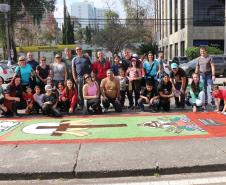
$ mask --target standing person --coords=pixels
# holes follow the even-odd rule
[[[190,97],[189,101],[193,108],[193,112],[197,112],[197,107],[201,107],[202,106],[204,111],[206,110],[205,105],[205,97],[204,86],[202,81],[200,81],[199,75],[197,73],[193,73],[192,76],[192,81],[189,87],[189,91],[191,98]]]
[[[61,55],[57,54],[56,53],[54,62],[51,66],[51,72],[53,76],[53,80],[54,86],[57,86],[57,84],[59,81],[65,84],[66,84],[67,78],[67,73],[66,64],[62,62],[62,60]]]
[[[160,99],[159,105],[160,107],[158,108],[161,108],[162,107],[164,111],[170,111],[170,98],[173,97],[172,84],[170,81],[169,76],[167,73],[164,73],[163,76],[162,80],[161,80],[159,85],[158,88],[159,95]]]
[[[74,81],[76,84],[78,89],[79,107],[77,108],[83,109],[84,103],[83,94],[82,90],[83,88],[83,77],[86,73],[87,74],[91,75],[92,70],[91,63],[90,59],[86,56],[84,56],[82,52],[82,48],[79,46],[77,46],[76,49],[77,56],[72,60],[72,73]]]
[[[127,74],[129,81],[129,88],[128,86],[129,93],[128,97],[129,101],[129,106],[128,108],[132,109],[134,108],[133,93],[134,91],[135,99],[135,107],[139,106],[138,105],[138,101],[140,94],[141,84],[141,71],[138,67],[137,69],[137,64],[138,60],[136,58],[132,58],[131,60],[132,66],[127,69]]]
[[[129,95],[128,88],[129,80],[127,76],[126,77],[126,73],[123,68],[120,68],[119,71],[119,76],[117,76],[119,80],[120,84],[120,103],[122,108],[124,108],[125,100],[127,94],[127,98]]]
[[[131,61],[132,57],[131,50],[127,48],[125,49],[124,49],[123,53],[124,57],[122,59],[122,67],[123,67],[126,72],[128,68],[129,67],[131,66]]]
[[[27,55],[27,64],[31,65],[32,68],[35,72],[37,65],[38,67],[38,63],[35,59],[34,61],[33,54],[30,52],[28,52]]]
[[[155,87],[156,88],[158,84],[157,77],[157,76],[159,69],[159,65],[158,61],[154,59],[154,57],[153,53],[149,52],[148,55],[148,59],[144,61],[143,65],[144,73],[145,73],[144,77],[146,81],[151,81],[151,82]]]
[[[87,102],[86,108],[88,113],[91,112],[98,114],[102,113],[102,109],[100,105],[101,101],[100,100],[100,89],[98,83],[96,81],[92,80],[91,76],[87,74],[85,74],[84,77],[83,95],[84,98]],[[91,106],[92,110],[89,109]]]
[[[44,88],[47,83],[47,78],[50,74],[50,66],[46,64],[46,57],[42,56],[40,59],[40,63],[39,64],[36,68],[36,75],[38,79],[39,83],[38,81],[39,88],[40,87],[42,92],[44,92]]]
[[[121,112],[122,110],[120,103],[120,85],[119,80],[115,78],[113,73],[111,69],[107,70],[107,77],[102,80],[101,83],[100,88],[102,96],[103,96],[102,103],[104,107],[104,112],[108,112],[107,111],[110,105],[110,103],[113,105],[116,112]]]
[[[185,106],[185,93],[188,81],[188,79],[184,70],[177,65],[179,64],[173,63],[171,65],[172,72],[171,70],[170,76],[170,80],[173,86],[173,90],[175,99],[176,108],[184,108]]]
[[[22,109],[26,108],[26,103],[23,98],[24,94],[22,85],[21,84],[21,79],[19,76],[15,76],[15,78],[13,78],[11,82],[7,87],[5,91],[5,94],[4,105],[7,109],[7,113],[6,114],[10,116],[15,116],[15,117],[19,116],[17,111],[18,109]]]
[[[15,73],[13,79],[17,76],[19,76],[21,79],[21,84],[23,88],[23,91],[25,91],[27,86],[30,86],[30,78],[33,70],[31,66],[32,65],[27,64],[26,62],[26,58],[24,56],[20,56],[18,61],[18,65],[15,70]]]
[[[114,62],[112,66],[112,70],[115,76],[118,76],[119,74],[119,69],[122,68],[124,69],[122,70],[126,70],[123,68],[122,62],[120,56],[116,55],[114,57]]]
[[[101,81],[101,80],[105,78],[106,78],[106,73],[108,69],[111,69],[111,65],[110,61],[105,59],[104,56],[103,51],[98,51],[97,53],[97,57],[98,57],[96,61],[95,60],[93,64],[92,65],[92,70],[96,78],[96,82],[97,81],[99,85]]]
[[[213,83],[214,80],[215,82],[215,68],[213,58],[208,55],[207,52],[206,48],[202,47],[200,49],[200,57],[197,59],[195,73],[201,74],[200,75],[200,80],[203,81],[205,94],[205,103],[207,106],[208,102],[208,96],[211,96],[211,91]],[[214,105],[214,101],[212,97],[211,102],[211,104]]]
[[[72,72],[72,67],[71,69],[72,64],[72,60],[75,56],[72,55],[72,53],[71,49],[67,48],[64,49],[65,57],[63,60],[66,65],[68,75],[68,79],[72,79],[73,81]]]

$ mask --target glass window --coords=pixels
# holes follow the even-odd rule
[[[194,26],[224,26],[225,8],[225,1],[221,0],[193,0],[194,7],[193,16],[193,22]]]
[[[175,0],[175,13],[174,11],[175,15],[174,13],[175,18],[174,16],[174,20],[175,26],[174,24],[175,32],[179,31],[178,30],[178,0]]]
[[[170,34],[172,34],[172,0],[170,0],[170,10],[169,8],[170,14],[170,24],[169,22],[170,26]]]
[[[181,56],[185,56],[185,43],[186,42],[182,41],[180,46],[180,50]]]
[[[178,43],[175,43],[175,56],[178,56]]]
[[[214,63],[223,63],[223,58],[221,57],[214,57],[213,59]]]
[[[185,0],[181,0],[181,28],[182,30],[185,26]]]

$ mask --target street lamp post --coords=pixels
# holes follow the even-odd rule
[[[0,12],[3,12],[5,16],[5,20],[6,24],[5,29],[6,34],[5,32],[6,39],[7,49],[8,61],[8,65],[11,65],[11,56],[10,45],[9,32],[8,25],[9,27],[8,22],[8,13],[10,10],[10,5],[6,4],[0,4]]]

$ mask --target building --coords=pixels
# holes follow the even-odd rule
[[[197,46],[214,46],[218,47],[223,50],[224,48],[224,27],[225,23],[224,19],[225,15],[225,0],[155,0],[155,30],[156,34],[155,36],[157,44],[158,42],[159,49],[164,51],[165,58],[169,60],[176,56],[185,56],[185,51],[188,47]]]
[[[82,2],[78,2],[72,3],[70,12],[72,17],[76,17],[81,25],[82,28],[85,28],[86,26],[90,26],[93,28],[97,26],[99,26],[100,29],[104,28],[104,22],[106,9],[101,9],[95,8],[93,2],[85,1]]]

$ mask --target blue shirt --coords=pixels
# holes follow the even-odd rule
[[[74,67],[74,69],[78,78],[82,78],[84,74],[91,74],[92,69],[91,67],[91,63],[89,59],[90,58],[88,58],[84,56],[80,57],[77,57],[73,58],[72,63],[72,67]]]
[[[32,68],[29,64],[26,64],[24,67],[20,66],[18,66],[16,67],[15,72],[17,74],[20,68],[20,74],[22,85],[27,85],[29,84],[29,80],[31,73],[33,69]]]
[[[156,77],[159,67],[159,62],[156,60],[155,59],[151,65],[150,62],[146,60],[143,65],[143,67],[145,70],[145,76],[148,77]],[[153,66],[151,70],[151,68],[152,64]]]

